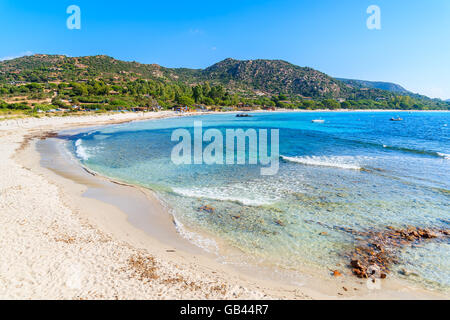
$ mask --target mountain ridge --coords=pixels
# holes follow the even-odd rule
[[[232,90],[260,92],[269,95],[283,93],[291,94],[311,98],[348,98],[359,91],[328,75],[312,68],[298,66],[283,60],[269,60],[265,59],[245,60],[239,60],[228,58],[204,69],[176,68],[168,68],[155,64],[144,64],[134,61],[129,62],[118,60],[106,55],[71,57],[60,55],[35,54],[31,56],[27,56],[0,62],[0,82],[24,81],[28,82],[75,81],[104,77],[111,77],[124,80],[141,78],[165,81],[180,81],[190,85],[206,81],[216,84],[221,84]],[[376,94],[377,88],[370,88]]]
[[[394,93],[407,94],[413,94],[412,92],[406,89],[400,85],[395,83],[382,81],[360,80],[356,79],[340,78],[336,78],[338,77],[334,78],[342,82],[362,88],[374,88],[389,91]]]
[[[46,89],[24,88],[25,92],[36,90],[40,92],[37,96],[44,96],[50,91],[56,93],[55,85],[66,84],[58,90],[63,92],[66,99],[74,97],[81,101],[115,101],[120,104],[125,101],[112,96],[118,95],[131,101],[132,105],[140,105],[142,100],[155,99],[167,105],[200,103],[232,105],[238,103],[245,104],[270,105],[274,104],[278,107],[331,108],[394,108],[419,109],[428,108],[449,109],[450,103],[437,99],[432,99],[422,95],[412,93],[397,84],[385,82],[335,78],[313,68],[298,66],[283,60],[256,59],[250,60],[239,60],[227,58],[203,69],[179,68],[169,68],[155,64],[144,64],[134,61],[122,61],[106,55],[71,57],[63,55],[37,54],[0,62],[0,91],[11,96],[12,92],[20,93],[21,89],[13,86],[30,83],[42,83]],[[67,87],[75,87],[74,92],[63,88]],[[86,97],[86,92],[97,97]],[[109,96],[106,100],[99,96]]]

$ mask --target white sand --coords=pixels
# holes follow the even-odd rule
[[[126,220],[126,216],[113,206],[104,204],[97,200],[81,198],[81,189],[79,198],[71,195],[44,171],[32,166],[25,166],[17,156],[17,150],[23,147],[24,138],[30,134],[37,134],[50,130],[59,130],[75,126],[120,122],[127,120],[174,116],[171,112],[144,114],[121,114],[93,116],[49,118],[0,121],[0,299],[235,299],[294,298],[298,299],[321,298],[439,298],[443,296],[404,287],[369,292],[344,279],[329,279],[327,283],[327,293],[297,286],[288,286],[247,276],[202,255],[182,252],[166,252],[170,248],[130,225]],[[348,286],[350,292],[342,291],[342,285]]]

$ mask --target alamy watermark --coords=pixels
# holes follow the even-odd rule
[[[366,22],[367,28],[370,30],[381,30],[381,10],[379,6],[375,5],[370,5],[367,9],[367,14],[370,14]]]
[[[367,8],[366,13],[370,15],[366,21],[366,25],[369,30],[381,30],[381,8],[377,5],[371,5]],[[81,30],[81,10],[79,6],[75,5],[71,5],[66,9],[66,13],[70,15],[67,19],[66,24],[69,30]]]
[[[225,139],[221,130],[211,128],[203,131],[202,121],[194,121],[193,138],[189,130],[180,128],[173,131],[170,141],[179,142],[172,150],[171,155],[172,162],[177,165],[196,165],[205,164],[210,165],[214,164],[221,165],[242,165],[246,164],[255,165],[261,165],[260,173],[265,176],[277,174],[279,167],[279,129],[270,129],[270,154],[268,153],[269,149],[268,129],[225,129]],[[246,151],[248,145],[248,158]],[[208,143],[204,147],[204,142]]]
[[[66,24],[68,29],[71,30],[75,30],[73,29],[80,30],[81,28],[81,10],[79,6],[75,5],[71,5],[67,8],[66,13],[71,15],[67,18]]]
[[[366,13],[370,15],[366,21],[366,25],[369,30],[381,30],[381,8],[377,5],[371,5],[367,8]],[[81,10],[79,6],[75,5],[71,5],[66,9],[66,13],[70,15],[67,19],[66,24],[69,30],[81,30]]]

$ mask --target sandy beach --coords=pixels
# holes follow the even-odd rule
[[[67,129],[177,116],[174,112],[136,113],[75,117],[31,118],[0,121],[0,299],[334,299],[338,298],[397,299],[446,298],[444,294],[410,286],[393,280],[388,282],[379,290],[369,290],[364,282],[345,277],[314,279],[303,285],[284,283],[239,271],[231,266],[223,264],[186,240],[177,233],[170,216],[152,192],[125,185],[116,184],[108,180],[93,176],[79,168],[58,173],[43,167],[40,153],[36,149],[36,141],[50,137],[49,133]],[[140,224],[147,225],[149,229],[137,228]],[[133,216],[133,212],[148,213]]]

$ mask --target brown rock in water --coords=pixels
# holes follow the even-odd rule
[[[399,271],[399,272],[401,275],[408,276],[418,276],[418,274],[412,271],[407,270],[407,269],[404,268]]]
[[[342,275],[338,270],[334,270],[333,272],[333,276],[336,277],[342,276]]]
[[[420,240],[427,240],[439,237],[445,237],[450,235],[450,230],[445,230],[411,227],[404,229],[396,229],[392,227],[385,227],[389,230],[382,232],[360,232],[358,233],[366,239],[355,238],[357,245],[353,254],[351,255],[352,259],[350,265],[352,268],[353,274],[361,278],[373,277],[375,274],[367,274],[370,269],[370,265],[375,265],[379,268],[381,272],[379,276],[381,279],[385,279],[389,270],[390,265],[399,263],[396,257],[396,253],[401,247],[409,245],[416,246]],[[403,271],[402,274],[408,275],[412,275],[413,273]]]
[[[355,259],[351,261],[351,266],[354,268],[358,269],[362,269],[362,266],[359,260],[357,260]]]
[[[380,243],[374,243],[372,244],[376,249],[381,250],[382,250],[382,247]]]
[[[362,278],[366,278],[368,277],[365,271],[362,269],[355,268],[354,270],[353,268],[353,272],[357,277]]]
[[[215,209],[212,207],[208,205],[206,205],[199,207],[198,210],[201,211],[207,212],[210,213],[214,213]]]
[[[275,220],[275,223],[280,226],[285,226],[285,224],[280,220]]]
[[[438,235],[434,232],[430,230],[426,229],[424,231],[423,237],[429,239],[438,237],[436,236]]]

